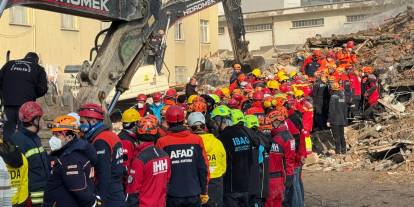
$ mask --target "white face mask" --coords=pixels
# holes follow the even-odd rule
[[[137,106],[139,109],[143,108],[144,106],[144,104],[142,103],[138,103]]]
[[[62,148],[63,147],[63,143],[62,142],[58,137],[54,136],[52,136],[49,141],[49,145],[50,145],[52,151],[56,151]]]
[[[155,104],[156,106],[160,106],[162,104],[160,102],[156,102]]]

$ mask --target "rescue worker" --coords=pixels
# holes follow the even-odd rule
[[[28,162],[26,158],[15,145],[8,141],[4,141],[4,142],[0,140],[0,156],[4,161],[7,167],[7,169],[10,175],[11,183],[12,199],[11,199],[13,207],[26,207],[30,202],[29,197]]]
[[[128,180],[131,165],[135,152],[136,148],[139,144],[136,133],[138,122],[141,118],[139,112],[133,108],[129,108],[123,112],[121,120],[123,129],[121,131],[118,136],[121,140],[123,152],[123,164],[126,168],[127,172],[123,179],[124,189],[128,183],[127,178]],[[134,206],[135,203],[137,203],[137,196],[128,196],[128,201],[127,199],[128,206]]]
[[[163,102],[165,105],[177,105],[177,91],[174,89],[168,89],[165,93],[164,97]]]
[[[133,160],[129,174],[128,185],[127,191],[129,195],[138,195],[138,200],[135,204],[127,205],[133,207],[165,207],[166,205],[167,188],[171,174],[171,162],[168,154],[160,148],[154,146],[154,142],[159,138],[158,127],[158,122],[154,115],[150,115],[142,118],[139,122],[139,126],[136,131],[138,139],[140,143],[136,149],[135,156]]]
[[[209,199],[208,203],[203,206],[210,207],[223,207],[223,176],[226,171],[226,152],[222,143],[213,134],[206,132],[206,122],[205,118],[203,114],[199,112],[194,112],[189,115],[188,120],[188,124],[191,128],[192,132],[198,135],[202,138],[206,151],[209,163],[209,168],[210,178],[208,186],[208,193]]]
[[[201,137],[192,133],[184,126],[185,116],[183,109],[177,106],[170,106],[166,112],[166,121],[168,124],[169,128],[166,136],[162,137],[157,141],[156,146],[162,149],[168,153],[171,159],[172,166],[170,183],[169,183],[167,195],[167,207],[184,206],[199,206],[208,202],[207,188],[209,176],[208,165],[208,161],[203,142]]]
[[[38,103],[31,101],[22,104],[19,110],[19,118],[22,124],[16,133],[12,135],[11,139],[22,152],[28,161],[29,169],[29,189],[32,205],[34,207],[40,207],[43,203],[43,198],[46,182],[50,172],[50,168],[48,160],[48,156],[41,143],[38,133],[40,130],[40,120],[43,115],[42,107]]]
[[[320,73],[316,73],[316,79],[313,85],[313,92],[312,96],[314,112],[314,126],[315,130],[321,130],[325,129],[327,120],[328,109],[329,101],[329,91],[327,82],[327,78]]]
[[[10,176],[5,162],[4,161],[2,157],[0,157],[0,206],[5,207],[12,207],[12,200],[11,181]]]
[[[4,111],[6,118],[3,134],[4,139],[10,139],[11,135],[15,132],[19,123],[18,114],[21,105],[29,101],[36,101],[36,99],[45,95],[48,89],[46,73],[43,68],[38,64],[39,58],[37,54],[30,51],[22,60],[12,60],[7,62],[0,71],[0,93],[2,100],[2,105],[4,105]]]
[[[95,195],[95,187],[93,183],[93,166],[97,161],[96,152],[92,145],[85,141],[78,138],[78,126],[75,118],[66,115],[57,117],[52,124],[51,129],[53,136],[50,138],[49,143],[52,150],[51,155],[55,157],[52,161],[52,166],[51,175],[47,181],[44,197],[44,207],[52,207],[56,206],[63,207],[88,207],[103,206],[100,198]]]
[[[152,94],[152,99],[153,103],[149,106],[149,110],[150,114],[154,115],[161,124],[161,112],[164,105],[162,102],[162,94],[160,92],[156,92]]]
[[[327,126],[331,128],[332,133],[335,140],[335,150],[336,154],[346,154],[346,145],[344,133],[344,128],[347,123],[347,105],[345,101],[345,96],[343,90],[338,82],[333,82],[331,88],[331,94],[329,106],[329,113]]]
[[[266,206],[271,207],[285,206],[290,207],[292,206],[294,170],[295,160],[295,140],[289,131],[284,121],[287,119],[288,114],[286,108],[281,107],[267,114],[267,116],[272,125],[273,129],[272,131],[273,141],[270,153],[269,169],[270,183],[270,194],[266,202]]]
[[[185,93],[185,94],[187,98],[191,96],[192,95],[198,95],[197,91],[196,90],[197,84],[198,86],[197,79],[195,77],[191,77],[189,83],[186,84]]]
[[[147,102],[147,96],[144,94],[139,94],[136,99],[137,100],[137,104],[135,108],[139,113],[141,117],[143,117],[150,113],[150,108],[148,103]]]
[[[310,77],[313,77],[315,72],[320,68],[321,64],[320,65],[320,60],[322,55],[320,50],[314,50],[312,56],[309,56],[305,61],[302,69],[302,73]]]
[[[225,106],[219,106],[212,111],[212,118],[215,122],[220,132],[219,137],[223,144],[226,150],[227,164],[227,170],[224,176],[224,206],[228,207],[245,206],[249,206],[249,179],[251,170],[252,158],[252,147],[251,138],[248,132],[249,129],[244,126],[242,121],[232,126],[231,113],[229,108]]]
[[[236,81],[239,76],[239,75],[243,73],[241,70],[241,64],[237,63],[236,63],[234,64],[233,65],[233,72],[230,79],[230,84],[231,84]]]
[[[352,118],[361,116],[360,109],[362,107],[360,107],[362,92],[362,80],[360,72],[357,70],[352,70],[349,74],[350,83],[353,97],[352,97],[351,114]]]
[[[364,107],[363,118],[364,119],[374,119],[374,111],[378,103],[379,97],[379,92],[377,84],[377,79],[375,75],[373,74],[375,70],[371,67],[365,67],[363,71],[364,75],[362,82],[363,82]]]
[[[81,117],[80,124],[80,130],[83,134],[83,138],[94,145],[97,153],[97,162],[95,165],[96,180],[97,194],[102,198],[104,206],[111,206],[124,207],[126,206],[125,201],[124,189],[122,179],[126,169],[123,166],[123,153],[121,141],[119,137],[107,128],[103,122],[104,118],[104,112],[101,106],[97,104],[89,103],[81,106],[79,110],[79,116]]]

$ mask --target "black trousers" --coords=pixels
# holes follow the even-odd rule
[[[173,197],[167,196],[166,206],[169,207],[200,207],[201,205],[201,201],[199,196],[185,197]]]
[[[219,178],[214,178],[209,181],[208,188],[208,192],[209,200],[207,204],[201,206],[206,207],[223,207],[223,178],[221,177]]]
[[[224,196],[224,206],[227,207],[248,207],[249,205],[249,196],[247,192],[245,193],[226,193]]]
[[[338,154],[345,154],[346,152],[346,143],[344,133],[344,126],[342,125],[332,125],[332,134],[335,140],[335,152]]]
[[[20,123],[19,116],[19,110],[20,106],[6,106],[5,105],[4,110],[6,117],[6,121],[4,125],[3,137],[5,140],[9,140],[16,130],[19,123]]]

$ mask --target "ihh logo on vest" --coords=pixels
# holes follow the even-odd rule
[[[168,166],[167,159],[162,159],[164,160],[160,160],[153,162],[153,175],[162,174],[162,173],[166,173],[168,169]]]

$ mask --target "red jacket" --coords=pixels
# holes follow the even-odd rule
[[[284,124],[276,129],[273,129],[271,133],[273,137],[273,142],[269,157],[269,172],[270,174],[274,173],[281,172],[286,176],[290,176],[294,175],[295,159],[295,140],[288,130],[288,127]]]
[[[136,154],[131,166],[130,175],[128,182],[129,184],[127,190],[128,193],[138,193],[139,207],[162,207],[166,205],[167,186],[171,175],[171,162],[168,154],[164,151],[154,146],[153,142],[143,142],[137,147]]]
[[[305,99],[301,99],[300,101],[299,99],[298,107],[297,109],[301,112],[302,116],[303,129],[309,132],[311,132],[313,128],[313,106],[309,101]]]
[[[377,81],[375,77],[375,76],[373,77],[369,77],[368,80],[369,81],[366,85],[366,93],[363,95],[366,96],[368,99],[368,105],[371,106],[377,104],[380,96],[379,93],[377,85]]]
[[[361,96],[362,92],[361,79],[362,78],[352,73],[350,73],[349,76],[350,83],[351,89],[353,93],[354,96]]]

